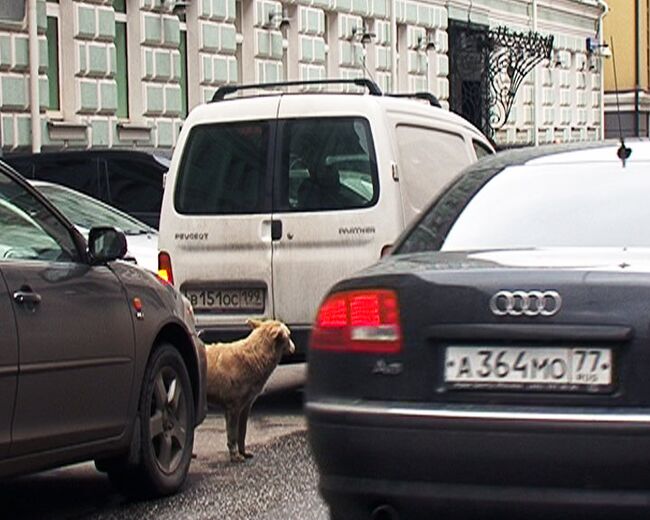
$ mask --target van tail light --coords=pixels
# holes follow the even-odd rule
[[[174,282],[170,255],[164,251],[160,251],[158,255],[158,277],[165,282],[173,285]]]
[[[402,350],[402,336],[397,295],[394,290],[374,289],[350,291],[331,294],[320,306],[310,340],[310,349],[378,354],[396,354]]]

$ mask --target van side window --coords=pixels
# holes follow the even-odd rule
[[[268,169],[268,153],[270,126],[269,121],[255,122],[244,122],[200,125],[193,128],[189,136],[179,170],[175,194],[175,207],[180,214],[201,214],[205,215],[259,213],[264,212],[264,187]]]
[[[400,177],[404,179],[401,189],[405,189],[409,208],[417,212],[423,209],[434,195],[453,179],[463,168],[472,162],[463,137],[459,134],[425,127],[406,125],[398,125],[396,129],[397,141],[400,159]]]
[[[376,159],[369,124],[365,119],[349,117],[345,118],[303,118],[281,122],[283,147],[282,154],[282,165],[279,173],[280,197],[276,204],[277,210],[292,211],[308,211],[339,210],[369,207],[376,203],[378,196],[378,181]]]
[[[472,140],[473,147],[475,151],[477,158],[478,159],[482,159],[481,158],[489,155],[493,155],[494,152],[487,147],[482,143],[478,141],[474,140]]]

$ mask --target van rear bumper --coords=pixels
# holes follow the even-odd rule
[[[229,342],[244,338],[250,333],[250,328],[244,325],[240,327],[234,326],[204,327],[197,325],[198,335],[205,344],[221,342]],[[294,343],[296,350],[294,354],[282,357],[281,363],[287,363],[302,362],[306,360],[311,327],[302,325],[288,325],[291,331],[291,337]]]

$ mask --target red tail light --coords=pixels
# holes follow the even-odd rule
[[[168,283],[173,285],[174,282],[170,255],[164,251],[160,251],[158,255],[158,277],[164,281]]]
[[[336,293],[327,298],[320,307],[312,334],[310,348],[318,350],[329,350],[347,352],[376,353],[392,354],[400,352],[402,348],[402,337],[397,294],[391,290],[369,289]]]

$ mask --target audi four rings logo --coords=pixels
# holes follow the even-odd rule
[[[503,316],[507,315],[512,316],[552,316],[558,313],[562,304],[562,299],[560,295],[557,291],[510,291],[502,290],[493,295],[489,304],[491,312],[498,316]]]

